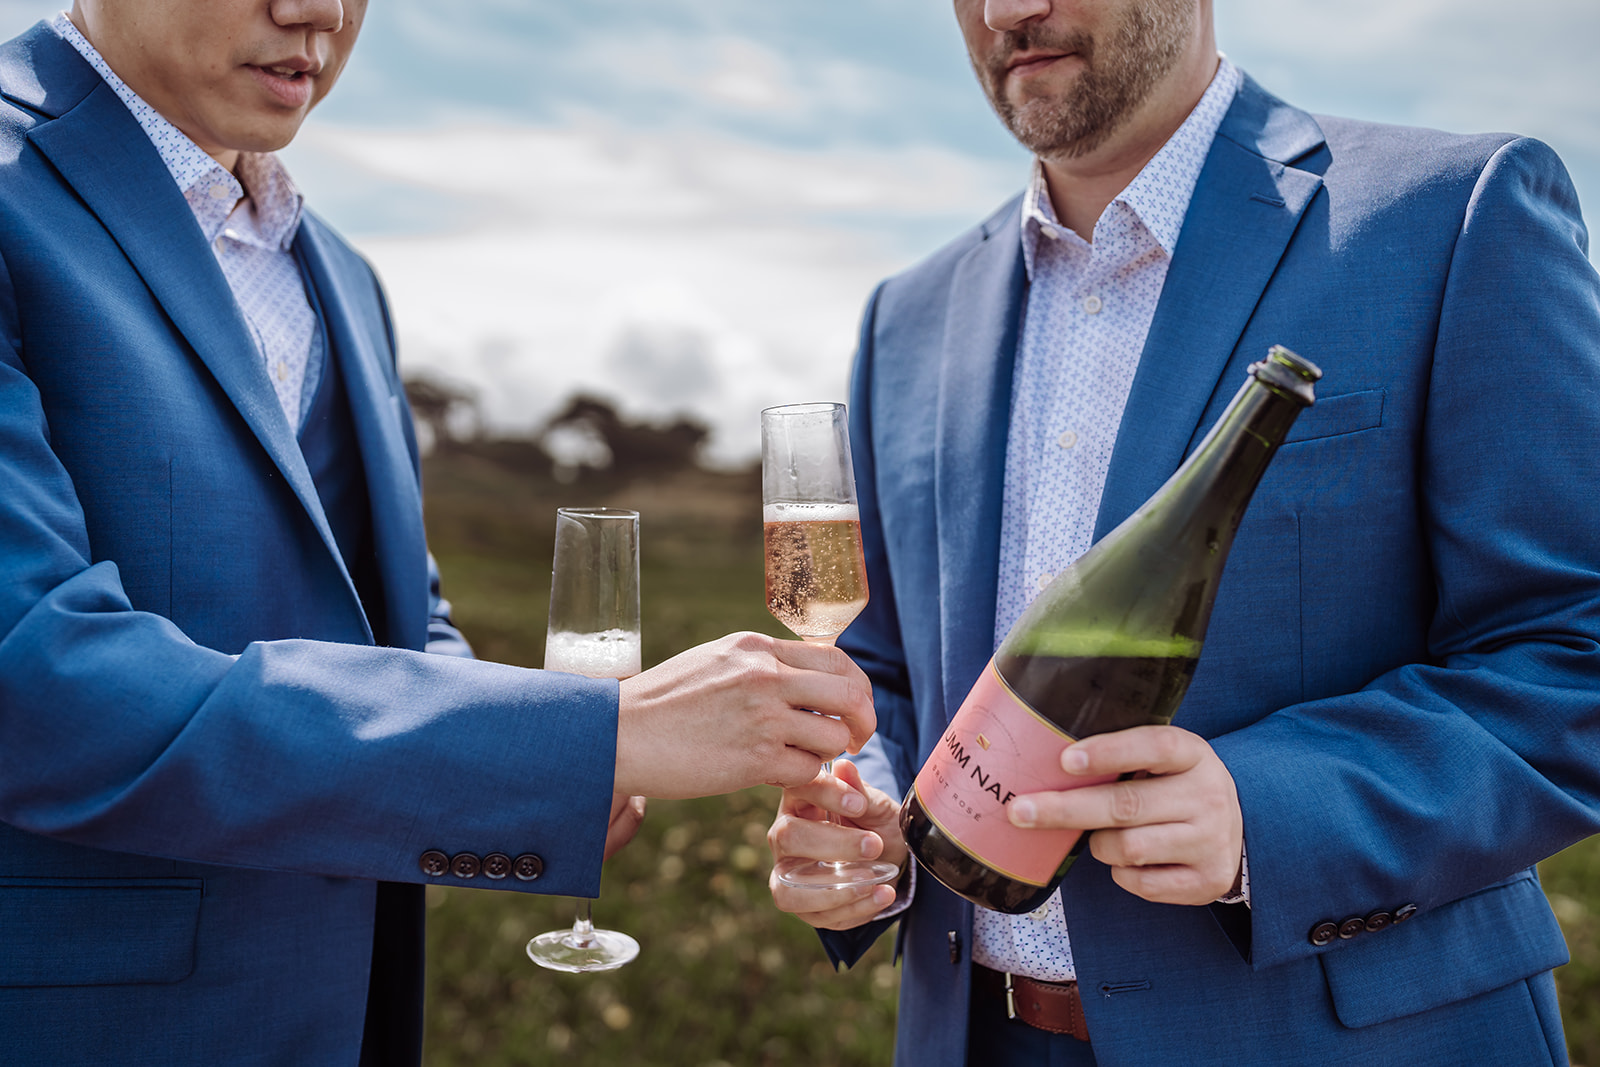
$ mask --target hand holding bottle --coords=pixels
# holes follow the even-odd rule
[[[776,864],[795,858],[816,861],[845,861],[882,858],[903,868],[907,859],[907,847],[898,825],[899,800],[862,782],[858,769],[851,762],[841,761],[806,784],[785,790],[767,839]],[[865,884],[840,888],[793,887],[779,881],[775,873],[768,879],[775,906],[820,929],[849,929],[869,921],[895,901],[896,892],[893,884]]]
[[[1058,792],[1033,793],[1013,798],[1006,811],[1013,826],[1034,829],[1069,829],[1090,831],[1089,852],[1111,868],[1115,883],[1137,896],[1156,903],[1197,905],[1209,903],[1233,891],[1239,876],[1242,851],[1242,815],[1232,775],[1208,743],[1198,735],[1174,726],[1144,726],[1086,737],[1062,750],[1061,765],[1066,774],[1080,777],[1134,774],[1138,777]]]

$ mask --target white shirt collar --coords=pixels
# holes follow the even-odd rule
[[[1243,74],[1224,56],[1219,56],[1219,66],[1208,88],[1181,126],[1112,203],[1121,203],[1140,220],[1169,258],[1174,250],[1196,183],[1217,132],[1243,80]],[[1021,238],[1028,275],[1032,278],[1035,253],[1042,226],[1063,229],[1053,210],[1041,160],[1035,159],[1022,207]]]

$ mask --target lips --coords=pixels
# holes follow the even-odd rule
[[[1030,52],[1013,56],[1006,66],[1007,73],[1025,77],[1045,69],[1060,60],[1076,54],[1072,52]]]
[[[313,61],[299,57],[268,64],[250,65],[246,68],[260,85],[282,106],[293,108],[303,107],[311,100],[314,78],[319,68]]]

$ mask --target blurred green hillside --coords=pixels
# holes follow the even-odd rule
[[[571,900],[445,887],[429,888],[427,1067],[510,1067],[516,1065],[739,1067],[886,1065],[891,1061],[898,976],[886,937],[851,972],[835,975],[810,928],[774,910],[767,895],[765,833],[776,803],[776,789],[753,789],[727,798],[653,803],[639,837],[607,865],[595,922],[633,934],[643,947],[636,962],[603,976],[543,972],[525,957],[522,945],[535,933],[572,924]],[[533,667],[541,663],[556,506],[606,504],[641,511],[644,662],[649,665],[695,644],[741,628],[785,635],[763,609],[759,473],[719,474],[665,462],[630,479],[595,470],[567,484],[555,480],[545,453],[523,441],[442,445],[424,466],[428,532],[457,621],[482,657]],[[1545,885],[1571,945],[1574,961],[1558,973],[1573,1063],[1600,1067],[1600,839],[1590,839],[1543,865]]]

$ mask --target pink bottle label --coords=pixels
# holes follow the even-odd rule
[[[1060,767],[1061,751],[1076,740],[1034,711],[1008,688],[990,661],[917,776],[913,787],[921,804],[938,827],[973,857],[1011,878],[1035,886],[1047,885],[1082,831],[1019,829],[1009,823],[1004,806],[1014,797],[1037,792],[1061,791],[1115,780],[1115,775],[1082,777],[1069,775]]]

